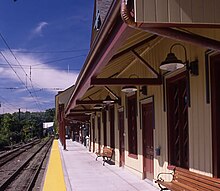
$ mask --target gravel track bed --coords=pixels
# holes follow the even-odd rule
[[[28,157],[29,157],[39,149],[39,147],[43,145],[44,143],[45,142],[41,142],[38,144],[33,146],[31,149],[27,150],[26,150],[19,155],[14,158],[9,162],[0,167],[0,184],[1,186],[3,182],[14,172],[25,162]]]
[[[42,159],[45,155],[46,151],[47,152],[51,145],[49,142],[48,144],[43,147],[30,162],[20,173],[16,178],[16,180],[11,183],[5,190],[12,190],[23,191],[28,189],[28,187],[33,180],[33,176],[36,172],[40,165],[42,161]]]

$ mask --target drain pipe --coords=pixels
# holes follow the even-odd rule
[[[183,41],[189,43],[197,45],[211,49],[220,51],[220,42],[216,40],[206,37],[191,33],[189,33],[174,29],[167,27],[168,28],[155,27],[151,27],[141,26],[141,22],[140,24],[134,21],[134,17],[130,14],[130,10],[128,7],[128,0],[121,0],[121,12],[122,20],[129,26],[133,28],[155,34],[159,36],[160,36],[172,39],[179,41]]]

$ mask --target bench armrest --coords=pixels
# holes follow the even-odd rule
[[[167,174],[170,175],[174,176],[175,171],[176,167],[177,166],[172,165],[168,165],[167,168],[168,170],[172,170],[172,172],[167,172],[169,173],[162,172],[157,175],[157,181],[165,181],[159,176]]]
[[[164,181],[164,179],[160,176],[163,175],[169,175],[173,176],[174,174],[174,172],[167,173],[163,172],[159,173],[157,176],[157,180],[155,181]]]

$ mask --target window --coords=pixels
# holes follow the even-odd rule
[[[135,155],[136,157],[137,153],[137,98],[136,94],[127,98],[128,100],[127,104],[128,114],[128,138],[129,156]]]
[[[94,29],[96,29],[98,31],[101,27],[101,19],[100,12],[101,11],[97,10],[95,21],[94,25]]]

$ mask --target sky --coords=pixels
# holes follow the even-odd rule
[[[58,92],[67,88],[74,84],[87,56],[89,51],[92,25],[92,21],[94,0],[18,0],[14,2],[14,0],[2,0],[0,4],[0,114],[17,112],[19,108],[24,112],[43,111],[47,109],[55,107],[55,96]]]

